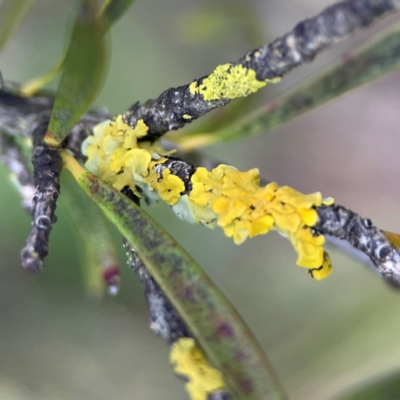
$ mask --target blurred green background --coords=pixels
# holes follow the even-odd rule
[[[51,251],[42,274],[29,276],[19,266],[19,254],[31,223],[20,207],[19,197],[8,181],[6,168],[0,165],[0,400],[187,399],[183,387],[168,366],[168,347],[148,329],[148,316],[141,288],[132,272],[124,268],[124,258],[121,250],[122,283],[119,296],[95,301],[85,296],[76,238],[59,208],[51,240]],[[160,206],[149,211],[197,260],[238,309],[260,342],[292,400],[333,399],[374,379],[398,371],[400,355],[400,295],[389,288],[373,273],[342,252],[330,248],[334,269],[333,275],[321,283],[308,278],[305,270],[295,267],[296,256],[289,243],[275,234],[255,238],[237,247],[219,231],[188,225],[176,219],[167,207]],[[399,89],[400,73],[395,72],[261,137],[216,146],[203,151],[243,170],[257,166],[264,177],[306,192],[317,191],[370,218],[381,228],[400,232],[399,189],[398,181],[400,137]],[[136,101],[155,97],[168,87],[186,83],[210,72],[216,65],[237,59],[248,50],[268,42],[291,29],[299,21],[315,14],[331,3],[326,0],[216,0],[212,1],[180,0],[139,0],[112,31],[112,56],[108,76],[96,104],[106,106],[114,113],[122,111]],[[0,68],[6,80],[24,81],[50,69],[61,55],[74,13],[74,1],[37,0],[21,28],[0,56]],[[261,104],[293,88],[304,79],[315,75],[331,60],[339,58],[393,20],[394,15],[323,54],[316,61],[293,72],[279,84],[268,87],[257,101]]]

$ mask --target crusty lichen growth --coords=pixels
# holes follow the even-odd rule
[[[226,387],[222,373],[209,365],[202,350],[198,346],[193,338],[185,337],[175,342],[171,348],[170,361],[174,366],[174,372],[188,380],[185,386],[189,394],[191,400],[207,400],[212,393]]]
[[[242,65],[233,65],[229,63],[220,65],[208,76],[199,85],[197,81],[192,82],[189,86],[189,90],[192,95],[199,94],[207,101],[226,99],[232,99],[240,97],[244,97],[259,90],[267,84],[267,82],[277,82],[281,79],[279,78],[261,81],[256,78],[256,71],[252,69],[247,68]]]
[[[305,195],[287,186],[279,187],[277,183],[271,183],[263,187],[259,187],[259,169],[254,169],[244,172],[239,171],[233,167],[225,165],[221,165],[209,172],[204,168],[198,168],[191,178],[193,188],[188,197],[188,206],[192,222],[199,222],[208,226],[219,225],[224,231],[225,235],[232,238],[236,244],[241,244],[249,237],[265,234],[274,229],[278,231],[289,239],[298,254],[297,265],[308,268],[313,270],[312,276],[320,280],[331,272],[329,257],[324,255],[323,245],[326,239],[321,235],[316,235],[311,227],[316,224],[318,217],[314,208],[333,201],[330,199],[323,200],[320,192]]]
[[[279,187],[277,183],[270,183],[264,187],[260,187],[259,169],[242,172],[231,166],[221,165],[210,171],[202,167],[183,170],[172,168],[170,153],[165,151],[158,140],[154,142],[146,141],[147,125],[140,119],[134,129],[128,126],[119,115],[115,120],[100,124],[94,130],[94,136],[90,136],[84,143],[83,151],[88,157],[86,165],[90,171],[119,190],[128,187],[139,196],[143,196],[149,201],[160,198],[170,205],[179,217],[191,223],[199,223],[211,228],[218,226],[222,228],[227,237],[232,237],[236,244],[241,244],[248,238],[267,233],[271,230],[275,230],[289,239],[298,255],[297,265],[309,269],[311,276],[318,280],[323,279],[331,273],[331,265],[329,257],[323,248],[325,238],[312,228],[318,221],[317,207],[334,203],[332,198],[323,200],[320,192],[305,195],[287,186]]]

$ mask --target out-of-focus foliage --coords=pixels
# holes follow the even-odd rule
[[[97,16],[98,12],[96,0],[84,0],[78,13],[68,49],[65,58],[64,67],[51,115],[46,140],[53,144],[60,144],[93,102],[102,85],[105,74],[108,59],[105,34],[106,30],[106,24],[103,18]]]
[[[378,380],[372,381],[364,382],[365,387],[359,390],[354,390],[353,394],[341,397],[339,400],[392,400],[400,398],[400,373],[396,373],[389,376],[386,376]]]
[[[74,231],[77,236],[77,240],[82,253],[82,271],[85,287],[85,291],[91,296],[100,298],[107,287],[109,294],[117,294],[119,287],[119,280],[117,251],[115,247],[115,242],[100,210],[94,206],[79,188],[72,181],[72,177],[68,176],[63,176],[62,185],[62,195],[60,202],[66,215],[70,222]]]
[[[16,1],[10,0],[6,0],[1,4],[0,2],[0,50],[2,50],[6,43],[12,36],[18,28],[22,22],[30,8],[32,7],[34,0],[22,0]]]
[[[135,0],[103,0],[101,7],[97,10],[97,3],[88,4],[92,9],[93,16],[95,16],[98,20],[99,26],[95,23],[92,24],[92,28],[95,32],[94,35],[104,33],[110,29],[128,10],[134,1]],[[32,96],[54,79],[63,68],[66,60],[67,53],[64,53],[61,58],[50,70],[39,76],[30,80],[21,86],[21,92],[28,96]],[[101,62],[99,64],[92,67],[100,71],[104,67]],[[102,36],[97,36],[98,41],[102,40]],[[97,84],[103,83],[101,79],[98,79]],[[95,44],[96,43],[95,38],[91,37]],[[93,100],[93,94],[89,97]],[[97,48],[101,42],[94,47]],[[76,26],[75,29],[79,29]]]

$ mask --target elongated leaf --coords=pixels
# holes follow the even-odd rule
[[[29,10],[33,4],[34,0],[5,0],[5,1],[0,9],[0,52],[8,40],[12,36],[19,26]]]
[[[107,51],[105,37],[105,24],[102,18],[97,18],[96,0],[83,0],[73,31],[69,47],[66,55],[65,64],[50,120],[46,141],[49,145],[59,145],[66,136],[93,102],[101,86],[105,74],[107,61]]]
[[[62,182],[61,205],[65,210],[67,215],[74,230],[77,234],[80,246],[83,250],[83,274],[86,293],[99,297],[103,294],[105,286],[109,293],[113,295],[117,293],[119,288],[119,270],[117,253],[113,239],[105,222],[104,217],[101,212],[97,207],[93,207],[93,203],[85,195],[72,181],[71,176],[62,176]]]
[[[105,0],[100,10],[97,14],[97,17],[103,20],[105,32],[109,30],[126,12],[128,10],[135,0]],[[53,68],[42,75],[35,78],[22,85],[21,89],[21,93],[26,96],[32,96],[49,83],[63,69],[66,57],[65,53]]]
[[[101,9],[100,14],[103,15],[107,25],[107,29],[110,29],[128,10],[134,2],[136,0],[105,0]]]
[[[353,391],[353,394],[343,396],[337,400],[391,400],[400,399],[400,373],[398,372],[389,376],[385,376],[376,381],[371,383],[371,379],[366,382],[363,388]]]
[[[225,128],[209,134],[199,134],[204,146],[218,142],[236,139],[241,139],[263,133],[282,124],[303,113],[319,106],[351,90],[380,77],[396,68],[400,68],[400,24],[396,23],[387,29],[379,41],[374,40],[374,44],[357,52],[341,64],[328,72],[299,87],[293,93],[268,103],[264,107],[240,121]],[[185,137],[181,137],[178,142],[190,149],[189,142],[196,138],[195,134],[189,134]],[[205,140],[205,136],[209,136],[209,140]]]
[[[59,74],[64,66],[65,58],[65,53],[58,62],[50,70],[43,74],[30,80],[21,86],[20,93],[25,96],[29,97],[35,95],[38,91],[42,89]]]
[[[222,371],[230,388],[238,399],[259,400],[285,399],[286,397],[279,385],[262,351],[238,313],[196,262],[155,222],[145,212],[126,197],[100,181],[96,177],[84,170],[68,153],[63,152],[64,163],[83,189],[117,227],[137,252],[157,282],[201,345],[214,366]]]

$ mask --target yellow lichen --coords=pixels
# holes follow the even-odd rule
[[[211,228],[220,226],[227,237],[232,237],[236,244],[241,244],[248,238],[268,233],[271,230],[276,230],[288,238],[297,253],[297,266],[310,269],[310,275],[319,280],[328,276],[331,271],[330,259],[323,249],[325,238],[312,229],[318,221],[317,207],[334,204],[332,198],[323,199],[320,192],[305,195],[287,186],[280,187],[275,183],[271,183],[261,188],[258,168],[243,172],[231,166],[221,165],[210,171],[202,167],[197,168],[189,182],[185,182],[167,167],[167,155],[171,153],[164,150],[159,140],[152,142],[143,140],[146,136],[148,129],[143,120],[139,120],[134,128],[125,123],[121,115],[114,120],[102,123],[95,127],[93,136],[88,137],[84,143],[82,150],[88,157],[86,165],[90,171],[119,190],[128,187],[138,196],[143,195],[150,200],[158,197],[170,205],[179,217],[193,223],[199,223]],[[192,189],[186,193],[185,183]]]
[[[154,156],[161,163],[167,159],[163,156],[173,152],[166,152],[162,147],[159,140],[153,142],[147,141],[142,141],[138,142],[138,139],[143,139],[147,135],[148,127],[143,120],[139,120],[134,128],[130,127],[123,119],[123,115],[119,115],[112,121],[106,121],[98,125],[94,129],[94,135],[87,138],[82,146],[82,151],[88,158],[86,166],[92,173],[96,174],[99,178],[112,185],[119,190],[126,186],[140,196],[137,186],[141,187],[147,184],[146,179],[150,173],[150,164]]]
[[[241,65],[233,65],[229,63],[218,66],[208,77],[206,77],[199,86],[196,82],[192,82],[189,87],[189,90],[192,95],[199,93],[206,101],[217,100],[224,98],[231,99],[239,97],[243,97],[255,92],[266,85],[268,81],[259,81],[256,77],[256,72]]]
[[[186,378],[188,381],[185,386],[190,396],[190,400],[208,400],[208,395],[218,390],[222,389],[226,386],[221,372],[209,365],[202,351],[197,345],[194,339],[186,337],[180,339],[171,346],[170,361],[174,366],[175,373]]]
[[[193,187],[189,197],[189,206],[196,217],[196,221],[210,227],[215,220],[224,231],[225,235],[232,238],[236,244],[240,244],[248,238],[267,233],[273,229],[278,231],[289,239],[298,254],[297,265],[311,269],[318,268],[327,263],[322,246],[326,240],[322,235],[316,236],[312,234],[311,227],[316,224],[318,217],[315,207],[320,206],[323,201],[320,192],[305,195],[287,186],[280,187],[275,183],[271,183],[264,187],[259,187],[259,172],[256,168],[243,173],[232,167],[223,164],[211,171],[199,167],[191,179]],[[317,271],[315,275],[318,280],[328,275]],[[213,213],[204,211],[212,209]],[[327,267],[322,271],[328,271]]]
[[[324,252],[323,264],[318,268],[310,269],[309,271],[309,275],[317,280],[321,280],[325,278],[331,274],[332,270],[332,266],[329,254],[326,252]]]
[[[181,195],[181,193],[185,191],[185,187],[183,182],[180,178],[175,175],[171,174],[170,169],[164,169],[162,173],[162,177],[154,183],[155,188],[160,198],[166,202],[170,205],[174,205],[179,199]]]

